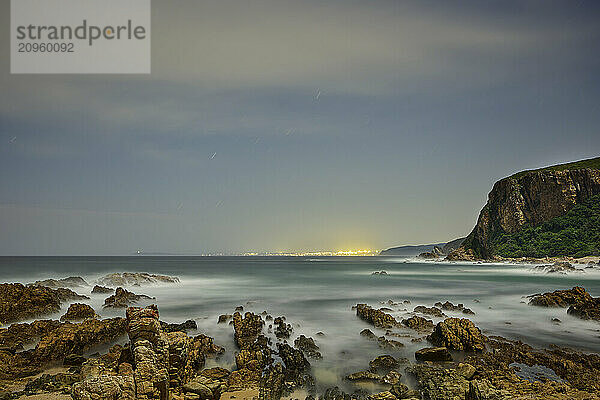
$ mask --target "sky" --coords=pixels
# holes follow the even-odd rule
[[[9,1],[0,0],[0,52],[0,255],[130,254],[137,251],[183,254],[217,252],[380,249],[398,245],[443,242],[469,234],[494,182],[517,171],[600,155],[600,4],[595,1],[454,1],[254,0],[152,1],[152,73],[148,75],[11,75],[8,53]]]

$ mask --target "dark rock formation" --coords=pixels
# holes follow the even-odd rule
[[[234,337],[235,342],[240,349],[248,348],[255,341],[262,330],[264,322],[260,316],[250,312],[246,312],[244,317],[244,319],[238,311],[233,315]]]
[[[144,273],[134,273],[127,272],[123,273],[112,273],[100,278],[97,282],[99,285],[111,287],[126,286],[136,286],[156,284],[162,284],[166,283],[170,284],[175,283],[179,283],[179,278],[170,276]]]
[[[496,182],[488,196],[488,201],[480,213],[476,226],[462,244],[460,248],[451,253],[449,259],[457,259],[490,258],[494,256],[493,242],[499,235],[517,233],[526,223],[535,226],[564,214],[574,206],[600,193],[600,170],[588,168],[571,169],[567,166],[548,169],[526,172],[509,177]]]
[[[365,328],[360,333],[360,335],[370,340],[377,340],[377,336],[369,329]]]
[[[569,272],[579,272],[583,271],[574,267],[571,263],[567,262],[558,262],[548,265],[541,265],[534,267],[535,270],[542,271],[546,273],[558,273],[565,274]]]
[[[530,305],[545,307],[560,307],[565,308],[572,305],[589,302],[593,300],[592,296],[582,287],[573,287],[572,289],[566,290],[558,290],[541,294],[531,295],[531,299],[529,302]]]
[[[593,320],[600,321],[600,297],[597,297],[585,302],[574,304],[569,307],[567,311],[568,314],[572,315],[585,320]]]
[[[77,321],[86,319],[91,318],[96,318],[97,316],[93,308],[87,304],[75,303],[70,305],[66,313],[59,319],[62,321]]]
[[[319,347],[316,344],[313,338],[308,337],[301,335],[295,339],[294,344],[295,347],[300,350],[309,358],[319,360],[317,359],[322,359],[322,355],[319,351]]]
[[[400,363],[399,361],[390,355],[382,355],[377,357],[369,362],[370,371],[375,372],[379,372],[383,371],[387,372],[391,370],[399,367]]]
[[[43,286],[55,289],[60,288],[75,288],[84,287],[89,285],[83,278],[79,277],[67,277],[69,278],[57,279],[59,280],[53,279],[39,280],[34,282],[33,284],[29,284],[26,286]]]
[[[437,347],[433,348],[424,348],[419,350],[415,352],[415,357],[417,361],[452,361],[452,357],[448,351],[446,347]]]
[[[111,288],[108,288],[103,286],[95,285],[92,290],[91,293],[96,294],[103,294],[114,293],[115,290]]]
[[[413,312],[429,315],[436,317],[444,317],[446,316],[439,308],[435,307],[431,307],[429,308],[425,306],[418,306],[414,308]]]
[[[379,382],[382,378],[381,376],[376,373],[369,371],[360,371],[348,375],[344,378],[351,381],[366,382],[370,381],[373,382]]]
[[[275,332],[274,332],[277,338],[282,339],[287,339],[291,336],[292,332],[293,329],[291,325],[286,323],[285,321],[285,317],[276,317],[273,322],[275,326]]]
[[[422,332],[427,332],[432,330],[434,326],[433,321],[427,319],[419,316],[414,316],[407,319],[402,319],[402,325],[415,330]]]
[[[398,321],[391,315],[386,313],[383,311],[375,309],[365,304],[358,304],[356,307],[356,312],[358,317],[367,322],[379,328],[389,328],[394,327],[399,325]]]
[[[144,295],[137,295],[122,288],[123,287],[118,287],[115,292],[115,294],[105,299],[104,306],[106,308],[126,308],[142,299],[152,299],[151,297]]]
[[[448,318],[437,324],[433,332],[426,339],[437,346],[444,347],[455,350],[474,351],[483,351],[485,347],[485,343],[487,339],[475,325],[468,319]]]
[[[53,289],[42,286],[31,286],[27,287],[18,283],[6,283],[0,285],[0,325],[22,320],[36,317],[60,311],[60,306],[64,301],[88,299],[86,296],[79,295],[71,290],[62,288],[57,289]]]
[[[197,329],[197,325],[196,321],[192,320],[188,320],[180,324],[175,323],[171,324],[167,323],[161,321],[161,326],[164,331],[168,333],[175,332],[185,332],[189,330],[195,330]]]

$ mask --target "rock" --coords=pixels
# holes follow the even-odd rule
[[[136,395],[134,379],[132,375],[102,375],[88,378],[81,382],[74,384],[72,390],[71,394],[74,400],[111,400],[115,399],[122,400],[136,400]]]
[[[95,285],[92,290],[91,293],[96,294],[103,294],[114,293],[114,289],[108,288],[103,286]]]
[[[82,365],[86,360],[86,358],[78,354],[71,354],[67,356],[66,356],[63,361],[63,365],[68,366],[75,366]]]
[[[75,288],[84,287],[89,285],[83,278],[79,277],[67,277],[69,278],[57,279],[59,280],[53,279],[48,279],[39,281],[35,281],[33,284],[29,284],[26,286],[43,286],[55,289],[60,288]]]
[[[115,294],[105,299],[104,306],[106,308],[125,308],[131,305],[136,303],[142,299],[152,299],[151,297],[144,295],[137,295],[122,288],[123,287],[118,287],[115,292]]]
[[[211,390],[205,385],[196,381],[192,381],[182,386],[184,392],[191,392],[197,394],[201,400],[208,400],[213,398],[213,394]]]
[[[575,304],[571,305],[566,312],[571,315],[575,316],[584,320],[593,320],[600,321],[600,297],[597,297],[583,303]]]
[[[175,323],[171,324],[167,323],[161,321],[161,327],[164,331],[168,333],[173,332],[184,332],[190,330],[195,330],[197,329],[197,325],[196,321],[192,320],[188,320],[180,324]]]
[[[233,315],[234,337],[235,342],[240,349],[248,348],[256,339],[261,332],[264,324],[264,322],[260,316],[250,312],[246,312],[243,319],[238,311]]]
[[[592,301],[592,296],[582,287],[573,287],[572,289],[566,290],[557,290],[553,292],[549,292],[542,294],[538,294],[529,296],[531,299],[529,303],[531,305],[546,307],[561,307],[565,308],[572,305]]]
[[[31,286],[27,287],[18,283],[6,283],[0,285],[0,325],[9,323],[21,320],[34,318],[42,315],[54,313],[60,311],[60,305],[64,302],[70,300],[76,300],[89,299],[85,296],[79,295],[68,289],[63,288],[53,289],[42,286]]]
[[[295,339],[294,344],[295,347],[300,350],[309,358],[317,360],[322,359],[322,355],[319,351],[319,347],[316,344],[313,338],[308,337],[301,335]]]
[[[385,349],[395,349],[399,348],[404,347],[404,344],[396,340],[388,339],[383,336],[382,336],[378,338],[378,343],[380,348]]]
[[[424,364],[415,364],[407,368],[407,372],[413,374],[416,378],[419,388],[425,399],[466,399],[466,395],[469,390],[469,382],[462,376],[458,374],[453,370],[444,369],[441,365],[422,363]]]
[[[228,314],[223,314],[218,317],[218,324],[222,323],[226,323],[228,320],[232,318],[232,315]]]
[[[415,357],[417,361],[452,361],[452,357],[448,351],[446,347],[437,347],[433,348],[424,348],[419,350],[415,352]]]
[[[23,350],[24,345],[32,343],[39,340],[40,337],[47,334],[62,325],[59,321],[53,320],[37,320],[31,323],[13,323],[6,329],[0,329],[0,346],[4,347],[8,351],[12,352],[13,354],[17,351]]]
[[[357,316],[363,320],[374,325],[375,327],[384,328],[391,328],[399,325],[395,318],[389,314],[387,314],[381,310],[377,310],[365,304],[357,304],[356,308]]]
[[[387,275],[387,271],[383,270],[381,271],[375,271],[370,274],[372,275]]]
[[[386,375],[381,378],[380,383],[392,385],[399,383],[402,375],[397,371],[391,370],[393,371],[388,372]]]
[[[370,340],[377,340],[377,336],[369,329],[365,328],[360,333],[361,336],[365,337]]]
[[[413,312],[418,313],[429,315],[436,317],[444,317],[446,316],[439,308],[435,307],[427,308],[429,307],[422,306],[418,306],[414,308]]]
[[[62,321],[73,321],[82,320],[90,318],[96,318],[97,316],[93,308],[86,304],[76,303],[72,303],[69,307],[66,313],[59,319]]]
[[[470,380],[474,375],[476,371],[476,368],[471,365],[467,363],[459,363],[456,369],[456,372],[460,375],[464,377],[465,379]]]
[[[353,373],[346,376],[346,379],[352,381],[371,381],[378,382],[380,381],[382,377],[375,373],[370,371],[358,371],[360,372]]]
[[[385,392],[381,392],[367,396],[367,400],[397,400],[396,396],[389,391],[383,391]]]
[[[434,326],[433,321],[424,318],[419,316],[414,316],[407,319],[402,319],[402,324],[407,327],[418,331],[423,332],[431,331]]]
[[[536,270],[540,270],[546,273],[558,273],[565,274],[569,272],[581,271],[574,267],[573,267],[571,263],[567,262],[557,262],[550,265],[540,265],[533,268]]]
[[[180,283],[179,278],[165,275],[160,275],[144,273],[134,273],[127,272],[123,273],[112,273],[104,276],[97,281],[98,285],[111,287],[128,286],[136,286],[158,284],[169,284]]]
[[[479,258],[490,258],[494,256],[495,240],[504,235],[508,235],[518,232],[526,225],[537,226],[556,217],[561,216],[578,204],[582,204],[593,196],[600,194],[600,171],[594,167],[584,168],[580,166],[564,167],[559,170],[549,169],[523,172],[503,179],[495,183],[488,197],[488,201],[481,211],[476,225],[458,250],[450,254],[460,251],[470,252]],[[555,254],[544,254],[550,256]]]
[[[303,372],[307,370],[310,366],[310,364],[304,356],[300,350],[297,350],[285,343],[277,343],[278,353],[284,363],[287,370],[297,372]]]
[[[291,325],[286,323],[285,322],[285,317],[276,317],[273,322],[275,326],[275,334],[277,338],[282,339],[287,339],[291,336],[292,330],[293,330]]]
[[[135,307],[129,307],[126,312],[127,318],[127,330],[130,340],[134,363],[134,375],[137,398],[158,398],[166,400],[168,396],[169,371],[169,347],[168,336],[161,328],[157,306],[152,305],[145,308]]]
[[[474,351],[484,351],[486,338],[476,326],[469,319],[448,318],[437,324],[433,331],[426,339],[437,346],[444,347],[455,350]]]
[[[55,375],[45,374],[27,383],[22,393],[25,395],[34,395],[39,393],[43,393],[63,391],[70,391],[70,386],[79,380],[78,374],[66,373],[60,373]]]
[[[377,357],[369,362],[370,370],[373,372],[382,371],[388,371],[392,369],[399,368],[400,362],[390,355],[382,355]]]
[[[469,315],[475,315],[475,314],[472,310],[468,308],[464,308],[462,311],[464,314]]]

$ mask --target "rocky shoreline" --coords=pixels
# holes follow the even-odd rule
[[[522,399],[600,399],[600,356],[557,347],[538,349],[521,342],[485,334],[467,317],[474,312],[464,305],[441,300],[432,305],[415,305],[409,318],[398,319],[389,312],[411,305],[409,300],[397,304],[390,300],[379,308],[366,304],[357,304],[347,318],[359,318],[370,327],[356,333],[356,341],[374,340],[382,353],[372,360],[364,360],[364,368],[341,377],[350,386],[323,388],[317,384],[312,364],[324,358],[319,345],[319,333],[313,338],[294,332],[295,326],[284,317],[246,311],[241,307],[219,317],[214,323],[230,324],[235,347],[226,349],[202,333],[189,334],[198,328],[193,319],[177,324],[161,322],[158,305],[135,306],[142,297],[119,286],[123,281],[117,273],[112,281],[102,280],[105,287],[95,290],[108,296],[104,306],[122,308],[123,317],[100,319],[96,310],[85,303],[86,297],[60,286],[64,284],[83,283],[77,279],[39,281],[30,286],[14,283],[0,284],[0,400],[21,398],[93,400],[110,399],[213,400],[298,398],[332,400],[461,399],[472,400]],[[563,307],[568,314],[586,320],[600,321],[600,298],[594,298],[580,286],[571,289],[528,295],[530,307]],[[154,283],[177,284],[178,279],[144,275],[126,274],[128,287]],[[422,346],[414,353],[415,362],[386,353],[405,346],[407,339]],[[67,312],[58,320],[40,319],[29,323],[18,322],[58,312],[62,304],[69,304]],[[234,355],[235,365],[227,369],[216,365],[225,352]],[[448,312],[461,313],[464,317],[448,317]]]

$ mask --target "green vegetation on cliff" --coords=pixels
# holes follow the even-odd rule
[[[595,169],[600,170],[600,156],[595,158],[587,159],[568,163],[550,166],[542,168],[531,170],[527,170],[519,172],[509,177],[517,179],[531,172],[544,171],[562,171],[566,170],[587,169]]]
[[[564,215],[556,217],[536,226],[526,225],[520,230],[512,234],[501,234],[493,239],[492,245],[494,250],[494,254],[504,257],[534,257],[557,256],[570,256],[581,257],[591,255],[600,255],[600,195],[596,195],[575,206]]]

